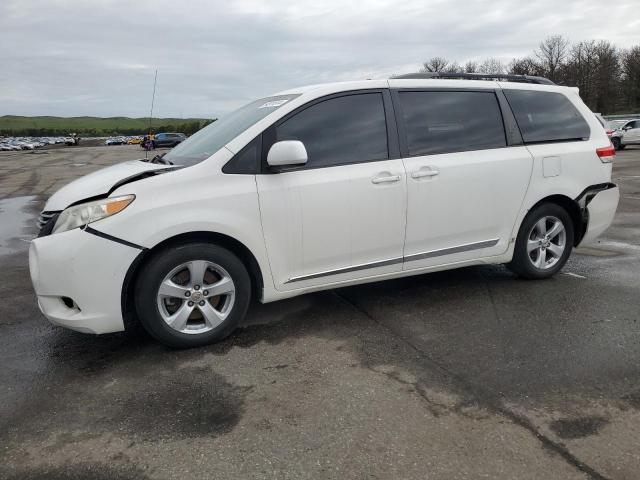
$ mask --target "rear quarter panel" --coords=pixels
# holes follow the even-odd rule
[[[512,232],[512,241],[516,237],[521,223],[530,209],[540,201],[552,195],[562,195],[575,200],[588,186],[611,182],[612,164],[602,163],[596,153],[596,149],[608,146],[610,142],[604,130],[595,116],[581,100],[576,89],[556,86],[519,84],[503,82],[499,85],[504,89],[522,89],[546,91],[561,93],[567,97],[584,118],[590,128],[590,140],[526,145],[534,159],[531,181],[524,200],[522,209]]]

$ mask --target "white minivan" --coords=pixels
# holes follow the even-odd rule
[[[41,311],[52,323],[94,335],[121,330],[137,320],[159,341],[174,347],[198,346],[223,339],[241,322],[252,297],[269,302],[314,291],[478,264],[505,264],[520,277],[535,279],[549,278],[563,267],[573,247],[593,239],[611,225],[620,193],[611,180],[614,150],[602,126],[573,89],[536,77],[415,74],[401,78],[315,85],[291,90],[254,101],[201,130],[162,157],[124,162],[85,176],[60,189],[47,202],[40,218],[41,233],[30,245],[29,269]]]

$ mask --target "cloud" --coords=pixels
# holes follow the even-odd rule
[[[607,4],[599,0],[567,1],[559,10],[557,0],[480,0],[463,5],[454,0],[341,2],[300,0],[295,2],[245,0],[236,2],[191,0],[187,2],[150,1],[4,0],[0,5],[0,114],[53,115],[148,116],[155,68],[159,70],[155,116],[218,116],[254,98],[299,85],[338,80],[387,77],[392,74],[416,70],[424,60],[437,55],[462,62],[490,57],[505,59],[528,54],[547,35],[559,33],[573,40],[607,39],[624,48],[638,42],[637,29],[640,22],[640,11],[632,0]]]

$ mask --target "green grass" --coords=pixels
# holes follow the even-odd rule
[[[87,136],[99,136],[121,134],[130,135],[147,133],[149,123],[149,118],[109,117],[104,118],[96,117],[63,117],[41,116],[31,117],[7,115],[0,117],[0,134],[4,135],[27,136],[52,135],[66,135],[70,133]],[[153,118],[151,124],[152,128],[155,132],[162,131],[180,131],[186,133],[192,133],[212,121],[211,119],[191,118],[187,119],[171,118]]]

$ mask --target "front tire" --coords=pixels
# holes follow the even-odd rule
[[[158,252],[142,269],[135,284],[135,306],[141,324],[158,341],[170,347],[185,348],[201,346],[219,341],[228,336],[245,316],[251,297],[251,280],[243,263],[230,251],[217,245],[205,243],[192,243],[169,248]]]
[[[512,271],[523,278],[532,279],[542,279],[551,277],[563,267],[568,259],[572,250],[574,238],[574,231],[572,219],[565,209],[554,203],[545,203],[536,207],[529,212],[523,221],[516,240],[513,259],[507,266]]]

